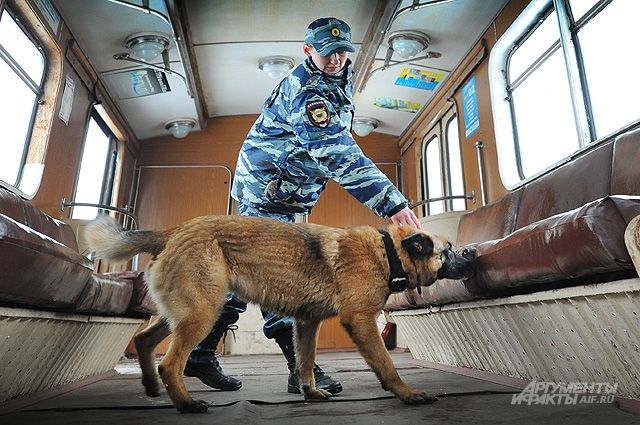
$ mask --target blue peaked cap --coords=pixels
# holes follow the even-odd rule
[[[336,52],[344,51],[351,52],[356,52],[351,42],[351,29],[347,23],[339,19],[331,17],[317,19],[311,23],[307,29],[305,37],[305,43],[313,46],[316,51],[322,56],[328,56]]]

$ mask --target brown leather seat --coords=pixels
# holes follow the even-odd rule
[[[640,128],[622,135],[578,156],[565,164],[516,190],[496,202],[473,211],[461,218],[458,233],[458,245],[474,246],[478,253],[476,278],[465,281],[440,280],[428,288],[423,288],[422,295],[407,293],[392,294],[385,308],[392,310],[473,300],[510,294],[532,292],[568,285],[585,284],[585,278],[596,281],[622,275],[633,275],[635,271],[624,243],[624,231],[630,220],[640,214],[640,197],[627,195],[640,195]]]
[[[92,262],[79,253],[75,235],[70,225],[49,216],[15,194],[0,187],[0,274],[0,305],[53,310],[75,313],[111,315],[149,316],[155,307],[148,294],[141,272],[127,272],[115,274],[94,274]]]
[[[133,290],[133,286],[129,280],[119,278],[105,274],[92,274],[79,298],[75,301],[74,308],[75,312],[104,315],[122,315],[127,311],[131,298]]]
[[[4,214],[0,214],[0,286],[0,303],[6,305],[19,304],[24,306],[61,309],[72,308],[83,290],[92,273],[92,263],[73,249],[38,231],[18,222]]]

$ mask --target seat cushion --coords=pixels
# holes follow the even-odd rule
[[[127,309],[129,305],[133,291],[133,285],[129,280],[117,278],[108,274],[92,274],[87,283],[84,290],[76,301],[74,307],[74,312],[105,315],[122,315]]]
[[[640,129],[628,132],[617,137],[614,144],[611,185],[611,194],[627,194],[640,195],[640,149],[637,147],[640,146]]]
[[[477,209],[461,217],[458,228],[457,245],[463,245],[501,238],[511,233],[515,228],[515,223],[519,204],[524,190],[522,188],[508,194],[499,200],[493,203]]]
[[[554,282],[603,273],[634,269],[624,241],[624,232],[629,221],[640,213],[640,197],[611,196],[590,202],[580,208],[544,219],[520,229],[503,239],[481,243],[477,246],[478,254],[476,279],[480,286],[491,290],[540,283]]]
[[[135,316],[141,315],[144,316],[152,315],[157,313],[157,309],[146,284],[144,272],[135,272],[138,274],[132,279],[133,289],[133,295],[128,309],[128,313]]]
[[[0,213],[0,285],[0,303],[13,305],[17,304],[29,307],[60,309],[72,308],[85,286],[92,273],[92,264],[86,257],[50,237],[30,228],[6,215]]]
[[[116,272],[106,273],[102,275],[128,281],[132,288],[132,292],[130,300],[126,310],[126,315],[136,317],[147,317],[157,312],[156,307],[146,284],[145,277],[145,273],[140,271],[125,271],[121,272]]]

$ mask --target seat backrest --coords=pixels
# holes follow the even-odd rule
[[[458,245],[457,237],[458,233],[459,221],[467,212],[465,211],[452,211],[439,214],[431,215],[420,219],[420,221],[424,230],[441,237],[445,238],[455,246]]]
[[[57,241],[78,252],[78,249],[75,234],[71,228],[65,223],[46,214],[26,200],[6,189],[0,187],[0,213],[4,214],[12,219]]]
[[[611,194],[618,194],[640,195],[640,128],[621,135],[617,137],[614,143],[611,184]]]
[[[541,177],[525,185],[523,194],[518,211],[515,228],[516,230],[543,219],[581,207],[589,202],[610,195],[613,143],[609,142],[576,158]]]
[[[458,231],[457,243],[460,246],[501,238],[511,233],[515,228],[515,223],[519,205],[523,190],[520,189],[508,194],[494,203],[485,206],[475,210],[463,216],[460,220]]]

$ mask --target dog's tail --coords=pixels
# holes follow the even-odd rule
[[[135,231],[125,230],[116,220],[109,216],[101,216],[87,225],[84,237],[91,251],[94,251],[97,257],[113,261],[125,261],[142,252],[149,253],[156,256],[165,248],[166,242],[170,234],[170,231]]]

